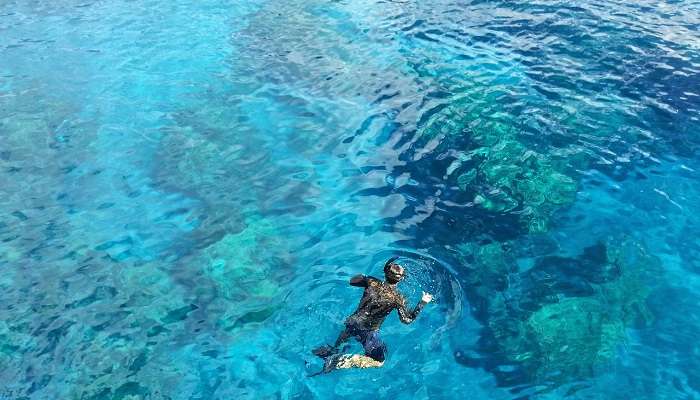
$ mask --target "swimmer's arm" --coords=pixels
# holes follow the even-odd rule
[[[350,280],[350,285],[360,287],[368,287],[372,281],[378,282],[380,281],[376,278],[372,276],[367,276],[362,274],[354,276]]]
[[[405,298],[401,297],[398,304],[397,309],[401,322],[405,324],[409,324],[413,322],[417,317],[424,307],[427,302],[422,299],[418,303],[413,310],[408,310],[405,304]]]
[[[350,279],[350,285],[360,287],[367,287],[368,285],[368,277],[364,275],[360,274],[355,276]]]

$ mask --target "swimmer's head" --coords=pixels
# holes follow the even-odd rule
[[[391,284],[395,284],[401,281],[405,276],[405,272],[404,268],[395,262],[399,257],[392,257],[385,263],[384,270],[386,281]]]

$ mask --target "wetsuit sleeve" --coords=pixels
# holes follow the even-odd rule
[[[364,275],[356,275],[350,279],[350,285],[360,287],[367,287],[368,285],[368,277]]]
[[[401,296],[398,301],[397,309],[401,322],[405,324],[409,324],[413,322],[426,304],[422,300],[417,304],[413,310],[407,310],[405,298]]]

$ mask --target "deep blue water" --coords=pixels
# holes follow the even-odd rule
[[[700,159],[700,2],[385,1],[247,0],[159,1],[25,0],[0,3],[0,399],[393,399],[700,399]],[[355,273],[380,275],[384,259],[399,253],[410,274],[401,288],[413,304],[425,289],[437,296],[412,326],[391,315],[381,331],[390,355],[383,369],[345,371],[308,379],[321,366],[309,350],[334,339],[361,294],[346,282]]]

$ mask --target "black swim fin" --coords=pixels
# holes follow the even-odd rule
[[[321,371],[308,375],[308,377],[312,377],[323,374],[330,373],[336,369],[344,354],[332,354],[324,359],[324,365]]]
[[[325,359],[330,356],[336,353],[337,353],[337,349],[329,345],[325,345],[317,348],[312,351],[313,354],[320,358]]]
[[[319,371],[318,372],[307,375],[307,377],[314,377],[320,375],[324,373],[324,370],[323,369]]]

